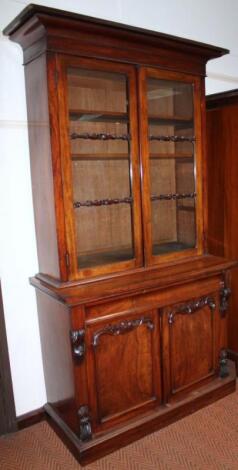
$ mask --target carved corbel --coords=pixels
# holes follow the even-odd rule
[[[220,291],[220,313],[222,318],[226,316],[228,305],[229,298],[231,294],[231,289],[225,285],[224,286]]]
[[[71,341],[72,345],[73,353],[75,357],[81,360],[84,358],[85,354],[85,331],[84,329],[80,329],[78,330],[74,330],[70,332]]]
[[[92,435],[91,420],[89,413],[89,410],[88,405],[81,405],[78,411],[78,414],[80,426],[79,436],[82,441],[87,441],[92,439]]]
[[[219,365],[219,375],[221,378],[225,378],[229,376],[228,361],[228,354],[226,349],[222,349],[220,352]]]

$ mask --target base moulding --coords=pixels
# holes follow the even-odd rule
[[[69,449],[81,465],[85,465],[112,452],[164,427],[218,400],[235,391],[236,385],[236,371],[235,364],[229,360],[229,376],[226,378],[217,378],[208,384],[201,387],[189,393],[186,397],[179,401],[163,405],[152,411],[115,428],[111,431],[93,436],[93,439],[87,442],[82,442],[61,417],[58,411],[54,405],[47,403],[44,408],[47,415],[47,421]]]

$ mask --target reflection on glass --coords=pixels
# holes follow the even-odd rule
[[[129,111],[127,91],[127,77],[120,74],[74,68],[68,68],[68,87],[69,121],[70,129],[74,208],[79,269],[86,268],[128,260],[134,258],[132,224],[132,213],[133,201],[131,192],[130,171],[130,146]]]
[[[148,116],[149,124],[151,198],[152,226],[152,253],[156,255],[185,250],[196,246],[196,226],[195,207],[196,195],[194,171],[194,144],[195,140],[194,131],[193,106],[193,86],[186,83],[156,79],[149,79],[147,83]]]

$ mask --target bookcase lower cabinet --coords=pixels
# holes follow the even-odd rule
[[[146,292],[138,291],[136,295],[115,297],[104,301],[67,306],[37,288],[39,318],[48,400],[46,411],[75,447],[80,462],[84,464],[148,433],[160,428],[232,391],[235,386],[235,374],[233,365],[227,360],[226,351],[226,309],[229,293],[221,275],[165,289],[156,289]]]

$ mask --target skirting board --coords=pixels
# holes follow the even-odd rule
[[[44,408],[44,407],[37,409],[17,417],[17,425],[19,430],[26,428],[39,422],[45,419],[46,419],[46,414]]]

